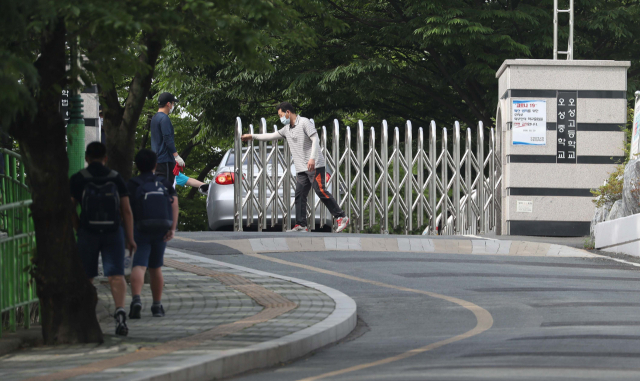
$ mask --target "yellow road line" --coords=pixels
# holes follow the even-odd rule
[[[493,324],[493,319],[491,314],[483,308],[473,303],[457,298],[431,292],[393,285],[381,282],[366,279],[316,267],[297,263],[254,253],[243,253],[245,255],[285,265],[306,269],[312,271],[360,282],[397,290],[425,295],[435,298],[448,301],[458,305],[470,311],[475,315],[477,322],[476,326],[472,329],[462,334],[405,352],[401,354],[376,361],[342,369],[299,380],[300,381],[313,381],[357,371],[393,362],[411,357],[443,346],[452,343],[475,336],[490,329]]]

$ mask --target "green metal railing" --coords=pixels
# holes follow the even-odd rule
[[[24,314],[24,327],[28,329],[30,322],[30,307],[37,299],[28,270],[35,247],[35,236],[33,222],[29,214],[29,206],[32,202],[28,188],[25,182],[25,170],[20,155],[8,150],[0,148],[0,154],[4,159],[4,171],[0,170],[0,313],[3,315],[8,312],[9,320],[9,331],[15,331],[17,323],[16,317],[18,308],[22,307]],[[2,335],[3,325],[0,321],[0,338]]]

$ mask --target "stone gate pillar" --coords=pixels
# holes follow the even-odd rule
[[[498,197],[501,201],[501,217],[497,222],[497,233],[503,235],[555,236],[587,236],[590,231],[590,223],[595,209],[590,190],[601,185],[618,163],[624,159],[624,133],[622,129],[627,119],[627,70],[631,63],[627,61],[526,60],[506,60],[495,75],[499,80],[499,97],[496,120],[498,147],[503,169],[501,188]]]

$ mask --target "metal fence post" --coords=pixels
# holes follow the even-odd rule
[[[491,148],[490,152],[491,158],[489,162],[490,166],[489,168],[490,174],[491,197],[490,218],[490,224],[492,229],[494,229],[496,225],[496,215],[495,211],[496,201],[496,197],[497,193],[495,188],[496,184],[495,177],[495,160],[496,154],[495,150],[496,146],[495,141],[495,135],[493,127],[491,130]]]
[[[418,130],[418,138],[417,157],[416,155],[417,163],[417,180],[418,184],[417,193],[418,200],[417,201],[417,224],[420,228],[424,223],[424,219],[423,219],[425,207],[424,201],[425,199],[425,191],[426,189],[424,181],[424,144],[423,129],[421,126]]]
[[[267,164],[267,154],[266,149],[267,143],[264,141],[259,141],[259,151],[260,161],[259,165],[258,192],[259,192],[258,199],[258,231],[261,232],[266,226],[267,222],[266,188]],[[260,123],[260,134],[267,134],[267,127],[265,118],[261,118]]]
[[[273,190],[272,197],[273,201],[272,208],[271,229],[276,227],[279,217],[279,202],[281,202],[280,198],[279,185],[279,177],[280,153],[279,144],[277,140],[272,142],[272,176]],[[277,132],[277,128],[278,127],[274,126],[274,132]],[[284,220],[283,223],[284,226]]]
[[[381,226],[382,234],[389,234],[388,221],[389,214],[388,209],[389,198],[388,200],[388,126],[386,120],[383,119],[381,129],[382,129],[381,146],[381,154],[382,174],[381,172],[382,180],[381,187],[382,215],[382,221]]]
[[[247,159],[248,175],[247,173],[249,187],[247,193],[247,222],[246,226],[249,227],[253,222],[253,209],[255,197],[254,188],[255,190],[254,167],[254,161],[255,157],[254,146],[254,140],[250,140],[248,143],[247,155]],[[252,124],[249,124],[249,134],[254,135],[254,129]]]
[[[405,199],[404,201],[406,205],[405,230],[405,234],[408,235],[413,229],[412,207],[413,203],[412,201],[413,197],[413,165],[412,142],[412,123],[407,119],[405,126],[405,148],[404,157],[407,167],[406,169],[404,186],[405,188]]]
[[[477,202],[479,213],[479,232],[482,234],[486,233],[485,196],[485,186],[484,163],[485,159],[484,152],[484,139],[483,122],[479,120],[477,132],[477,150],[478,172]]]
[[[438,233],[442,235],[446,231],[448,231],[447,227],[448,221],[448,155],[447,146],[448,144],[447,129],[443,127],[442,147],[441,158],[442,156],[441,165],[441,176],[442,188],[441,211],[441,229]]]
[[[334,119],[333,124],[333,130],[332,153],[334,165],[333,182],[333,195],[339,205],[341,201],[340,186],[340,161],[339,138],[339,123],[337,119]],[[332,218],[332,230],[336,231],[335,230],[335,219]]]
[[[234,152],[235,156],[234,175],[234,230],[239,231],[243,231],[243,216],[242,193],[242,143],[241,139],[242,133],[242,123],[240,117],[236,117],[235,130]]]
[[[436,127],[435,121],[432,120],[430,124],[430,137],[429,142],[430,146],[429,151],[430,171],[429,194],[429,201],[431,213],[429,220],[431,227],[431,234],[438,234],[437,229],[437,165],[436,152],[437,148]]]
[[[465,220],[463,226],[464,234],[468,234],[471,228],[475,226],[473,218],[474,214],[473,205],[473,185],[472,174],[473,160],[471,138],[472,140],[471,128],[468,127],[466,131],[465,153],[464,157],[465,175],[465,186],[466,190],[465,199]]]
[[[376,209],[377,207],[376,200],[380,199],[376,196],[377,188],[376,174],[377,160],[377,153],[375,149],[375,130],[373,126],[370,129],[369,160],[369,179],[370,189],[371,195],[370,195],[369,218],[369,228],[373,227],[375,224]]]
[[[392,197],[393,201],[393,228],[397,228],[399,224],[400,211],[399,208],[399,198],[400,194],[399,183],[399,158],[400,154],[399,143],[399,131],[398,127],[394,127],[393,154],[393,189],[394,193]]]
[[[453,156],[455,172],[453,192],[454,214],[455,230],[455,234],[461,234],[461,222],[460,195],[460,186],[461,188],[460,179],[460,127],[458,122],[456,121],[454,125],[454,154]]]
[[[351,159],[351,131],[350,126],[346,127],[345,147],[344,156],[345,154],[344,165],[344,181],[346,185],[345,200],[346,205],[344,209],[348,217],[351,218],[352,216],[352,199],[351,194],[352,190],[351,173],[352,160]]]
[[[364,129],[362,121],[359,119],[357,127],[357,159],[356,168],[358,172],[356,183],[356,199],[358,214],[357,228],[356,231],[360,231],[364,229],[364,192],[363,188],[364,164]]]
[[[315,230],[316,226],[315,220],[316,212],[316,195],[313,187],[311,187],[308,194],[307,201],[307,207],[309,210],[307,217],[307,224],[310,230]],[[315,127],[315,123],[313,119],[310,119],[311,124]],[[315,174],[315,168],[314,171]]]
[[[327,154],[328,153],[327,146],[327,134],[326,127],[322,125],[322,130],[321,141],[322,145],[321,147],[322,153],[325,159],[326,172],[328,172],[330,164],[330,159]],[[323,227],[326,225],[327,213],[327,208],[322,203],[320,206],[320,218],[321,222],[320,226]],[[327,181],[326,186],[328,190],[330,187],[330,185]],[[329,181],[331,181],[331,176],[329,176]]]

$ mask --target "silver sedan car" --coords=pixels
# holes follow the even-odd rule
[[[209,230],[232,230],[234,222],[234,184],[235,154],[232,148],[224,156],[209,186],[206,202],[208,221]],[[332,217],[327,211],[325,225],[322,229],[327,230],[331,229],[332,221]],[[283,217],[281,208],[278,208],[277,224],[277,228],[282,229]],[[269,207],[266,212],[267,218],[267,226],[271,226],[272,211],[273,207]],[[294,205],[295,181],[291,181],[292,186],[290,203]],[[320,212],[318,207],[316,213],[316,227],[321,227]],[[256,228],[258,214],[254,207],[253,213],[254,217],[252,227]],[[247,217],[247,211],[246,206],[243,211],[243,227],[246,227]],[[295,207],[291,206],[291,219],[293,225],[295,221]],[[279,164],[278,169],[279,178],[282,178],[283,167]],[[243,173],[247,174],[247,159],[243,163]],[[274,164],[271,161],[268,165],[268,174],[271,175],[270,167]],[[254,177],[258,172],[258,168],[254,166]],[[296,174],[293,164],[291,167],[291,173]],[[267,199],[271,196],[271,192],[267,190]],[[332,175],[327,171],[327,181]],[[282,189],[278,190],[281,196],[283,193]],[[243,188],[243,197],[247,195]],[[257,189],[254,191],[257,196]],[[284,149],[280,147],[281,152]],[[245,148],[242,152],[246,152]]]

